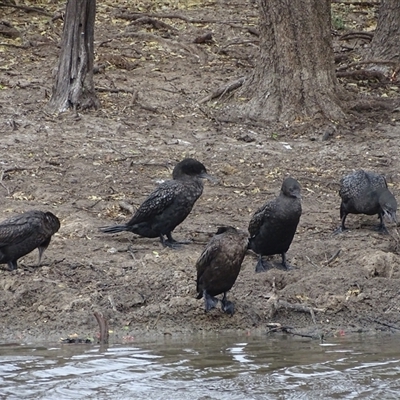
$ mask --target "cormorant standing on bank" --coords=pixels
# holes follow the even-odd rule
[[[188,242],[177,242],[172,237],[172,231],[180,224],[184,221],[191,211],[196,201],[201,195],[203,191],[203,185],[202,178],[213,180],[211,176],[207,174],[205,166],[200,162],[192,158],[186,158],[177,164],[173,170],[172,179],[161,183],[149,196],[138,209],[129,222],[123,225],[119,225],[101,228],[101,231],[107,233],[115,233],[123,231],[127,231],[149,238],[159,237],[162,244],[169,247],[174,248]]]
[[[259,255],[259,259],[256,268],[256,272],[266,271],[272,267],[261,257],[277,254],[281,254],[282,258],[282,266],[286,269],[290,268],[286,260],[286,253],[290,246],[296,231],[302,211],[301,205],[300,186],[296,179],[289,177],[284,180],[281,189],[279,196],[273,200],[268,202],[262,207],[257,210],[250,221],[248,230],[250,234],[249,248]]]
[[[8,219],[0,223],[0,264],[7,263],[11,271],[17,268],[17,260],[37,248],[39,251],[39,263],[40,265],[42,255],[50,243],[52,235],[58,231],[60,227],[60,222],[58,218],[50,212],[44,212],[36,210],[32,210]]]
[[[348,214],[361,214],[372,215],[377,214],[380,220],[380,224],[377,229],[383,233],[388,233],[383,220],[383,216],[387,216],[390,221],[397,223],[396,213],[397,207],[397,202],[394,196],[389,190],[385,177],[383,175],[372,172],[359,170],[343,177],[340,182],[340,187],[339,194],[341,198],[340,213],[341,225],[336,231],[337,234],[347,229],[345,226],[345,221]]]
[[[217,232],[209,242],[197,261],[196,265],[197,273],[197,290],[198,294],[197,299],[204,297],[205,305],[205,312],[209,311],[217,305],[218,301],[214,296],[223,293],[223,297],[221,301],[223,311],[228,314],[233,315],[234,311],[234,304],[226,299],[227,292],[231,289],[237,278],[240,271],[242,262],[246,253],[248,245],[248,236],[245,232],[239,231],[229,225],[223,227],[219,227]]]

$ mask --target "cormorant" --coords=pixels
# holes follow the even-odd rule
[[[58,218],[50,212],[44,212],[36,210],[32,210],[8,219],[0,223],[0,264],[7,263],[11,271],[17,268],[17,260],[37,248],[39,251],[39,263],[40,265],[42,255],[50,243],[52,235],[58,231],[60,227],[60,222]]]
[[[200,162],[192,158],[186,158],[177,164],[173,170],[172,179],[161,183],[149,196],[141,205],[131,219],[126,224],[100,228],[103,233],[114,233],[123,231],[127,231],[149,238],[159,237],[162,244],[169,247],[175,248],[188,242],[177,242],[172,237],[172,231],[180,224],[184,221],[191,211],[194,204],[201,195],[203,191],[203,183],[201,178],[215,180],[207,172],[205,166]]]
[[[334,232],[339,233],[347,229],[345,226],[345,221],[348,214],[361,214],[372,215],[377,214],[380,220],[380,224],[377,229],[383,233],[388,233],[383,220],[383,216],[387,216],[390,221],[397,223],[396,213],[397,207],[397,202],[394,196],[389,190],[385,177],[383,175],[363,170],[359,170],[343,177],[340,182],[339,194],[341,198],[340,212],[341,226]]]
[[[218,301],[214,296],[223,293],[222,304],[222,311],[230,315],[234,315],[234,304],[226,299],[226,295],[235,282],[240,271],[242,262],[246,253],[248,245],[248,236],[245,232],[239,231],[229,225],[223,227],[219,227],[216,233],[206,246],[196,263],[197,275],[197,290],[198,294],[197,299],[204,297],[205,305],[205,312],[209,311],[217,305]]]
[[[277,254],[281,254],[282,258],[282,265],[285,269],[289,269],[290,267],[286,260],[286,253],[290,246],[296,231],[302,211],[301,205],[300,186],[296,179],[288,177],[283,182],[279,196],[268,202],[256,211],[251,220],[248,228],[250,235],[249,248],[259,255],[259,259],[256,268],[256,272],[265,271],[272,267],[261,257]]]

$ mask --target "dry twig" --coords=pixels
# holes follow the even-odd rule
[[[99,343],[102,344],[108,344],[109,338],[108,324],[102,313],[96,312],[94,312],[94,315],[98,323],[100,331]]]
[[[327,266],[337,259],[340,254],[341,250],[342,249],[338,249],[328,260],[323,263],[326,267]]]

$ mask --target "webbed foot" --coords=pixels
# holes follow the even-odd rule
[[[166,235],[167,237],[167,239],[165,239],[163,235],[160,235],[160,240],[162,244],[164,247],[168,247],[174,249],[178,249],[182,247],[182,245],[190,244],[192,242],[190,241],[177,241],[172,237],[171,233],[170,233]]]
[[[337,235],[344,232],[348,230],[348,228],[344,228],[341,226],[337,228],[332,234],[333,235]]]
[[[232,317],[235,311],[234,303],[227,300],[227,295],[225,291],[222,299],[221,302],[221,310],[225,313],[229,314]]]
[[[383,224],[382,224],[378,225],[378,226],[374,228],[374,230],[382,234],[386,234],[385,235],[389,234],[389,233],[385,225]]]
[[[267,261],[263,260],[262,256],[260,256],[256,266],[255,272],[257,273],[262,272],[268,271],[270,269],[274,267],[269,263]]]
[[[205,305],[205,312],[207,312],[214,308],[215,308],[218,303],[219,300],[216,298],[210,295],[204,289],[203,294]]]
[[[222,303],[221,308],[223,312],[231,316],[233,316],[233,315],[235,311],[235,307],[233,302],[226,300],[224,301],[222,301]]]
[[[291,265],[287,262],[286,253],[282,253],[281,255],[282,257],[282,261],[278,268],[282,269],[287,271],[288,270],[294,269],[295,267]]]

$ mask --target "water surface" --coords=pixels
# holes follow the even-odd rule
[[[400,338],[395,336],[373,337],[357,337],[332,339],[323,344],[315,341],[290,337],[214,335],[149,342],[137,342],[132,345],[116,345],[106,348],[88,345],[23,346],[15,345],[0,346],[0,399],[170,399],[179,400],[190,399],[228,399],[232,400],[259,399],[400,399]]]

